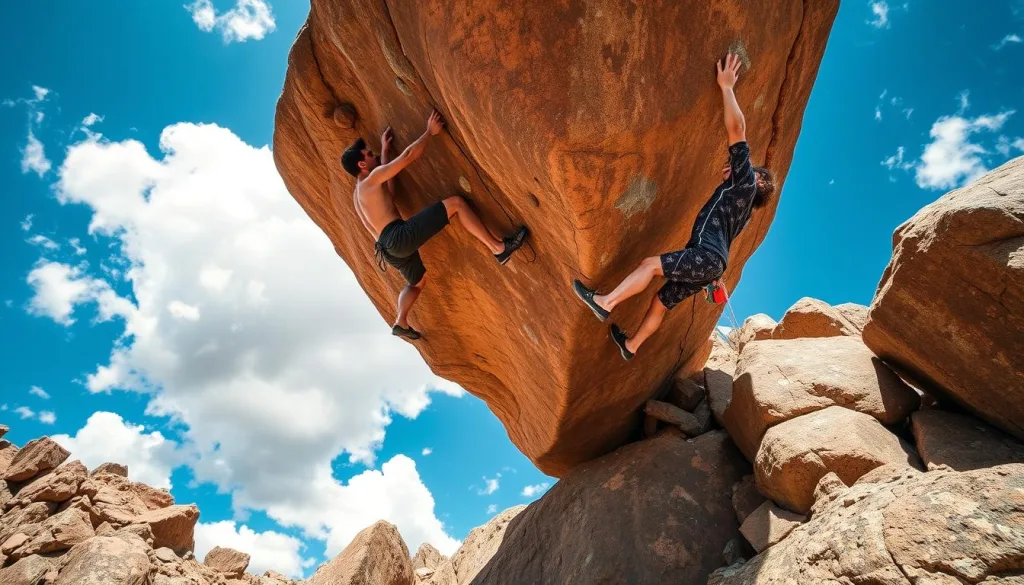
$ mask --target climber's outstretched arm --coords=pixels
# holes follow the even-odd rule
[[[381,151],[380,160],[382,165],[388,164],[392,159],[393,135],[391,127],[389,125],[382,134],[381,139]],[[394,198],[394,178],[388,180],[384,183],[384,187],[388,195]]]
[[[745,120],[737,102],[733,87],[738,79],[738,74],[742,63],[739,57],[730,53],[725,60],[716,62],[718,84],[722,92],[724,113],[724,121],[728,136],[729,146],[745,140]]]
[[[370,184],[382,185],[391,179],[410,164],[421,156],[425,149],[427,140],[431,137],[440,133],[445,121],[435,109],[431,114],[427,122],[427,128],[423,135],[410,145],[394,160],[386,164],[382,164],[372,171],[364,181]]]

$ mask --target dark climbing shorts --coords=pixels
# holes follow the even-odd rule
[[[689,247],[682,250],[664,254],[660,257],[665,278],[668,280],[658,292],[658,297],[667,309],[671,309],[684,300],[700,291],[704,286],[721,277],[725,268],[725,263],[717,254],[700,248]]]
[[[384,227],[375,246],[378,262],[383,271],[385,262],[396,268],[411,286],[418,284],[425,275],[426,269],[417,250],[430,239],[446,227],[449,223],[447,211],[443,203],[439,201],[425,208],[407,220],[396,220]]]

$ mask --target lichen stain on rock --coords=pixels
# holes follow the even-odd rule
[[[657,185],[644,176],[634,177],[624,193],[616,200],[615,207],[623,213],[627,220],[637,213],[648,209],[653,203],[657,195]]]

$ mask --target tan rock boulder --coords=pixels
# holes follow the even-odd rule
[[[925,207],[895,231],[893,258],[882,276],[863,335],[865,342],[876,354],[929,393],[950,396],[988,422],[1024,440],[1024,334],[1024,240],[1024,157],[1018,157],[961,189],[954,190]]]
[[[108,522],[113,526],[118,528],[132,523],[139,516],[151,510],[149,506],[139,495],[139,490],[135,489],[133,483],[122,476],[104,473],[93,476],[81,483],[79,490],[80,494],[89,497],[96,514],[104,521]]]
[[[14,455],[2,479],[17,482],[21,482],[30,479],[40,473],[53,469],[65,461],[70,453],[48,437],[44,437],[30,441]]]
[[[310,18],[294,43],[275,121],[273,153],[285,185],[339,252],[386,321],[394,316],[395,298],[403,283],[393,269],[381,274],[373,260],[373,244],[348,201],[354,182],[338,165],[339,153],[360,133],[375,151],[381,129],[392,125],[399,147],[420,134],[431,105],[447,116],[447,132],[433,141],[424,159],[402,172],[397,202],[404,215],[452,194],[464,194],[493,228],[508,232],[514,223],[531,226],[531,248],[502,269],[460,228],[446,229],[421,250],[436,292],[421,296],[414,318],[427,335],[415,346],[435,372],[480,396],[503,422],[512,441],[546,473],[557,476],[624,443],[639,424],[635,412],[677,365],[689,374],[698,374],[708,357],[708,341],[721,309],[696,298],[666,317],[665,331],[680,331],[650,338],[642,365],[623,367],[603,328],[573,294],[568,283],[582,274],[602,289],[610,287],[654,251],[682,248],[697,212],[721,180],[716,171],[725,155],[720,96],[713,79],[713,63],[732,47],[750,61],[737,88],[755,161],[774,169],[781,188],[789,166],[803,114],[838,5],[836,0],[781,4],[772,0],[729,1],[723,4],[585,2],[570,9],[556,3],[510,4],[496,1],[407,3],[400,10],[353,0],[313,0]],[[758,214],[732,247],[726,282],[734,289],[746,260],[763,240],[774,214],[774,204]],[[635,324],[646,303],[622,305],[618,319]],[[333,114],[342,103],[354,105],[356,124],[346,107],[338,125]],[[487,32],[470,41],[468,31]],[[590,399],[598,386],[603,400]]]
[[[777,507],[771,501],[766,501],[745,519],[739,530],[755,550],[759,553],[776,544],[786,537],[791,531],[805,521],[806,517]]]
[[[40,524],[45,521],[56,508],[56,504],[48,502],[37,502],[24,506],[18,506],[8,510],[4,514],[0,515],[0,543],[4,542],[7,538],[16,533],[20,527],[31,524]]]
[[[1024,463],[1024,444],[979,420],[969,416],[936,410],[916,412],[912,418],[912,428],[918,452],[926,466],[947,465],[957,471],[964,471],[1011,463]]]
[[[777,325],[776,321],[766,314],[760,313],[746,318],[741,327],[730,332],[729,338],[737,352],[742,352],[745,345],[752,341],[771,339],[773,331]]]
[[[245,573],[250,561],[250,555],[230,548],[216,546],[206,554],[203,564],[229,576],[240,577]]]
[[[34,555],[23,558],[4,568],[0,568],[0,584],[7,585],[39,585],[44,582],[43,578],[54,566],[54,560],[42,556]]]
[[[850,303],[834,307],[818,299],[803,297],[787,310],[780,322],[770,334],[770,338],[779,339],[815,338],[839,336],[859,336],[866,320],[867,307]]]
[[[504,541],[510,523],[525,510],[526,506],[521,505],[509,508],[496,515],[484,525],[472,529],[456,553],[450,558],[451,572],[443,565],[447,564],[442,562],[430,583],[434,585],[469,585],[474,583],[479,572],[489,563]],[[453,579],[449,584],[448,577]]]
[[[735,365],[738,358],[737,352],[730,343],[715,332],[711,337],[711,341],[712,345],[709,357],[705,364],[705,369],[719,370],[732,375],[735,369]],[[698,372],[693,377],[703,382],[704,376],[703,372]]]
[[[419,548],[413,557],[411,563],[414,571],[421,568],[425,568],[436,569],[438,565],[446,559],[437,549],[428,543],[423,543]]]
[[[742,480],[733,485],[731,501],[738,520],[741,524],[768,499],[760,493],[756,485],[755,475],[751,474],[744,476]]]
[[[31,555],[64,551],[93,537],[95,533],[88,514],[78,509],[70,509],[59,513],[45,520],[31,538],[27,538],[24,542],[14,550],[8,553],[12,558],[19,558]],[[12,538],[5,542],[5,547]]]
[[[746,463],[723,431],[710,432],[686,441],[679,432],[668,429],[655,438],[627,445],[608,456],[580,465],[511,522],[496,553],[471,582],[475,585],[492,585],[514,583],[645,583],[704,584],[709,573],[722,564],[723,549],[732,538],[739,538],[738,524],[731,506],[731,487],[746,472]]]
[[[720,421],[748,459],[753,460],[764,433],[773,426],[801,415],[837,405],[870,415],[887,425],[905,420],[919,405],[918,395],[884,364],[874,356],[858,337],[826,337],[804,339],[759,341],[748,344],[740,355],[730,401],[722,413]]]
[[[142,540],[131,536],[96,536],[72,548],[54,585],[145,585],[149,582],[150,561],[147,553],[148,547]]]
[[[145,484],[137,482],[133,482],[130,487],[131,491],[144,503],[149,510],[155,510],[168,507],[175,504],[175,500],[168,490],[154,488]]]
[[[773,427],[766,433],[754,463],[755,473],[760,491],[784,507],[802,514],[808,513],[814,501],[814,490],[821,478],[832,471],[846,484],[850,485],[870,470],[886,464],[920,466],[920,462],[910,446],[884,428],[877,420],[865,414],[837,406],[828,408],[795,418]]]
[[[94,469],[91,473],[91,475],[95,475],[103,473],[107,473],[120,476],[126,478],[128,477],[128,473],[127,466],[118,463],[110,462],[106,462]]]
[[[29,483],[23,486],[17,493],[17,500],[25,504],[38,501],[63,502],[68,500],[77,494],[79,486],[88,475],[87,469],[81,462],[76,460],[60,466],[51,472],[39,476]]]
[[[0,440],[0,478],[4,477],[11,462],[17,454],[19,450],[17,447],[8,441],[4,440]]]
[[[1024,465],[1017,464],[960,473],[948,470],[906,474],[886,482],[858,484],[850,488],[848,496],[835,501],[766,552],[745,563],[718,570],[708,581],[709,585],[767,585],[828,584],[927,585],[976,583],[1012,585],[1019,582],[1019,576],[1024,570],[1024,501],[1019,497],[1024,486]]]
[[[195,504],[177,505],[165,508],[149,511],[136,517],[132,523],[139,524],[146,524],[151,528],[154,539],[154,547],[166,547],[180,553],[194,549],[194,529],[199,517],[199,511]]]
[[[0,439],[2,439],[4,435],[5,436],[8,431],[9,433],[9,426],[1,424],[0,425]]]
[[[351,543],[337,556],[329,562],[322,564],[308,581],[308,585],[413,585],[413,572],[408,550],[396,527],[385,521],[379,521],[358,533]]]

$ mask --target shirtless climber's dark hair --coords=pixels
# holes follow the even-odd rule
[[[361,171],[358,163],[364,160],[363,150],[367,147],[364,139],[360,137],[342,153],[340,160],[342,166],[348,173],[354,177],[358,177]]]

